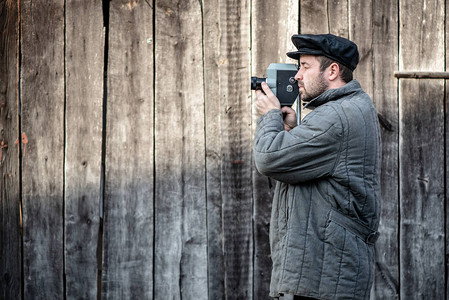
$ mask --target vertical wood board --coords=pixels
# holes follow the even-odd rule
[[[349,0],[332,0],[327,2],[328,10],[328,21],[329,33],[339,36],[347,38],[349,37],[349,28],[350,30],[349,19],[350,17],[348,13],[349,9]]]
[[[156,73],[155,158],[156,164],[155,283],[155,298],[186,299],[207,299],[207,264],[206,187],[204,171],[205,165],[203,60],[202,35],[202,15],[200,2],[192,0],[186,1],[156,1]]]
[[[359,81],[364,91],[373,98],[373,36],[372,38],[373,30],[373,1],[367,1],[349,0],[348,4],[349,8],[349,39],[357,44],[359,55],[359,62],[354,72],[354,78]]]
[[[444,166],[440,163],[444,161],[443,126],[444,122],[443,105],[444,90],[440,80],[421,80],[405,79],[400,81],[400,119],[401,123],[400,136],[400,268],[400,292],[401,298],[412,299],[420,299],[424,296],[430,299],[444,299],[445,281],[444,277],[436,274],[444,274]],[[427,109],[420,108],[424,100]]]
[[[97,293],[97,253],[100,219],[99,212],[102,141],[104,45],[104,35],[102,9],[101,3],[97,1],[66,1],[66,144],[65,169],[65,261],[66,293],[68,298],[96,299]]]
[[[399,232],[398,197],[398,167],[398,145],[399,131],[398,108],[398,80],[392,75],[398,68],[398,20],[398,2],[382,1],[373,1],[373,8],[372,43],[373,61],[373,100],[380,117],[382,140],[381,192],[381,216],[379,226],[380,237],[376,243],[375,275],[372,296],[376,299],[399,299],[399,255],[398,236]]]
[[[440,0],[428,0],[414,1],[400,0],[400,36],[399,65],[400,71],[444,71],[444,59],[445,55],[444,34],[444,1]]]
[[[444,80],[432,80],[400,79],[400,88],[400,196],[400,297],[406,299],[420,299],[424,296],[430,299],[439,299],[444,298],[445,277],[435,274],[444,274],[445,269],[444,244],[444,167],[441,162],[444,161],[444,109],[443,105],[444,95]],[[400,1],[400,41],[399,62],[400,70],[441,71],[444,64],[444,12],[441,1]]]
[[[251,166],[252,152],[251,120],[250,67],[250,6],[248,1],[221,1],[220,6],[220,21],[221,29],[219,71],[220,75],[220,103],[222,151],[222,186],[225,269],[225,294],[227,299],[251,299],[253,295],[253,245],[252,212],[253,208],[252,197],[252,170]]]
[[[21,79],[21,114],[22,134],[21,138],[22,164],[23,231],[24,297],[32,299],[62,299],[64,290],[63,281],[63,181],[64,159],[64,1],[22,1],[21,6],[21,48],[22,52]]]
[[[305,0],[300,2],[300,28],[301,34],[316,34],[327,33],[329,32],[328,13],[328,0]]]
[[[223,203],[222,192],[222,174],[221,170],[222,166],[221,131],[221,109],[222,105],[220,95],[221,91],[219,74],[220,44],[220,17],[221,12],[219,2],[219,0],[203,2],[203,30],[204,70],[205,116],[206,179],[207,219],[208,278],[208,291],[209,299],[222,299],[225,294],[225,270],[224,265],[222,207]]]
[[[19,179],[19,158],[18,146],[14,144],[18,136],[18,98],[19,42],[19,9],[17,1],[9,3],[4,1],[0,5],[0,30],[3,37],[0,41],[0,125],[1,132],[0,157],[1,182],[0,215],[0,299],[21,299],[21,239]]]
[[[449,145],[448,140],[449,134],[449,130],[448,104],[449,90],[448,88],[449,80],[445,80],[445,104],[444,102],[445,108],[445,154],[446,162],[445,169],[446,187],[449,187],[449,160],[447,159],[449,156]],[[449,239],[447,235],[449,231],[449,219],[447,216],[447,212],[449,212],[449,189],[446,188],[445,198],[446,218],[446,222],[445,226],[446,231],[445,242],[445,246],[446,251],[445,256],[449,258]],[[445,49],[449,49],[449,43],[448,39],[449,31],[449,21],[447,17],[445,19]],[[445,69],[446,73],[449,69],[448,67],[449,57],[449,51],[445,50]],[[445,15],[448,16],[449,12],[449,1],[447,0],[445,2]],[[449,285],[446,279],[446,291],[445,289],[446,300],[449,296]],[[449,263],[446,259],[446,273],[444,274],[449,274]]]
[[[104,206],[104,227],[102,293],[103,299],[151,299],[153,294],[153,170],[153,107],[154,103],[153,88],[153,9],[147,2],[111,1],[109,13],[109,39],[107,76],[105,185]]]

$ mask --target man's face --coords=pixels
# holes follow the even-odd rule
[[[299,89],[301,93],[301,101],[309,101],[315,98],[320,95],[328,89],[329,85],[324,76],[324,71],[320,73],[320,62],[315,56],[311,55],[301,55],[299,62],[299,69],[295,77],[298,82]]]

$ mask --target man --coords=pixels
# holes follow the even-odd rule
[[[270,289],[270,296],[283,299],[295,295],[293,299],[368,299],[373,280],[374,244],[377,238],[380,208],[380,169],[381,149],[380,132],[376,111],[370,98],[361,88],[360,84],[352,78],[352,72],[356,68],[359,56],[357,46],[349,40],[329,34],[319,35],[293,35],[292,40],[298,51],[286,53],[291,58],[299,60],[299,69],[295,77],[299,86],[301,98],[312,111],[297,126],[295,112],[289,107],[281,107],[278,100],[266,84],[262,84],[263,91],[256,91],[256,109],[259,115],[255,139],[255,162],[259,172],[276,180],[270,228],[270,242],[273,265]]]

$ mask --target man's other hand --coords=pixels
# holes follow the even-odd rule
[[[297,126],[297,118],[296,113],[291,107],[285,106],[280,110],[282,110],[284,117],[284,128],[286,131],[290,131],[292,129]]]

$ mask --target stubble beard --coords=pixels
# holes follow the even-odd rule
[[[316,80],[311,83],[306,87],[303,82],[298,82],[303,86],[303,90],[301,93],[301,100],[307,102],[309,102],[323,93],[328,89],[328,85],[324,78],[323,73],[325,72],[320,72],[316,79]]]

